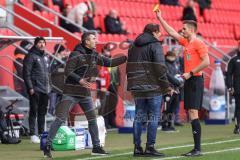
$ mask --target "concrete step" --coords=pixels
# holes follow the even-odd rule
[[[4,86],[0,86],[0,91],[4,91],[8,89],[10,87]]]
[[[0,97],[8,101],[13,101],[17,100],[20,101],[24,100],[24,97],[16,96],[2,96]]]

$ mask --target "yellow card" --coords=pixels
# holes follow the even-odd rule
[[[153,12],[158,12],[159,10],[159,4],[155,4],[157,5],[154,5],[153,10]]]

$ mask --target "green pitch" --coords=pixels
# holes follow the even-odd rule
[[[203,141],[202,150],[204,156],[198,157],[193,159],[200,160],[240,160],[240,135],[235,135],[232,133],[233,129],[233,125],[212,126],[214,125],[207,126],[202,123],[202,143]],[[157,157],[143,158],[134,158],[132,155],[133,147],[131,134],[119,134],[116,132],[108,132],[106,139],[106,150],[112,153],[108,156],[101,157],[97,156],[90,156],[91,150],[67,151],[57,151],[53,152],[54,159],[59,160],[83,160],[90,159],[119,160],[142,159],[158,159]],[[180,156],[181,154],[191,150],[193,141],[191,131],[190,125],[186,125],[183,127],[177,127],[178,132],[171,133],[167,133],[160,131],[158,131],[156,147],[167,156],[161,159],[167,160],[176,159],[192,159],[190,158],[185,158]],[[16,145],[0,145],[0,160],[37,160],[44,159],[42,153],[39,149],[39,145],[31,144],[29,139],[23,139],[23,143]],[[143,147],[146,140],[146,134],[143,134],[142,137]]]

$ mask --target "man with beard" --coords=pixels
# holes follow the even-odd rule
[[[34,42],[34,46],[30,49],[27,55],[24,59],[23,64],[23,77],[26,87],[27,91],[29,95],[30,102],[29,121],[29,125],[31,140],[32,143],[40,143],[40,139],[39,138],[35,132],[35,126],[36,116],[37,118],[38,129],[38,133],[39,137],[43,132],[45,127],[44,128],[45,122],[45,116],[47,112],[48,100],[49,99],[48,94],[50,92],[49,77],[49,61],[48,56],[45,54],[44,49],[45,51],[46,42],[44,38],[42,37],[36,37]]]

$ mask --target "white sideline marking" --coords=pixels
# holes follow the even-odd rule
[[[111,156],[111,154],[107,156],[101,156],[93,157],[77,159],[75,160],[91,160],[96,159],[109,158],[116,157],[120,156],[133,154],[133,152],[124,152],[126,153],[112,154]],[[240,139],[234,139],[230,140],[219,141],[208,143],[203,143],[202,146],[209,145],[221,144],[226,143],[238,141],[240,141]],[[186,144],[188,145],[175,146],[171,147],[167,147],[159,149],[158,149],[159,151],[168,150],[182,148],[191,147],[194,145],[192,144]],[[183,157],[181,156],[175,156],[178,157]],[[209,152],[204,152],[207,153]],[[169,158],[171,157],[166,157]]]
[[[226,152],[231,151],[235,151],[240,150],[240,148],[229,148],[231,149],[220,150],[205,152],[201,154],[205,155],[212,154]],[[164,158],[152,159],[155,160],[169,160],[181,158],[188,158],[184,156],[171,156],[173,157],[168,157]]]

